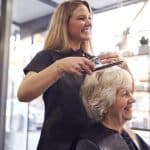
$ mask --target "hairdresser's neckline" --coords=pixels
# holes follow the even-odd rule
[[[75,52],[82,51],[84,51],[80,48],[76,49],[71,48],[71,51]]]

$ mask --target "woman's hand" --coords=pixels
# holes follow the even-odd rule
[[[119,53],[115,52],[105,52],[107,53],[102,53],[99,55],[100,61],[100,62],[104,64],[109,63],[113,63],[119,61],[124,61],[123,58]]]
[[[81,74],[84,73],[91,74],[94,69],[95,65],[92,61],[84,57],[68,57],[66,58],[60,59],[55,62],[54,65],[57,65],[55,66],[59,69],[58,70],[60,73],[65,72],[79,75],[83,75]]]
[[[113,63],[119,61],[123,61],[119,66],[118,64],[119,67],[126,70],[131,74],[132,74],[127,63],[123,57],[122,57],[120,53],[116,52],[105,52],[107,53],[102,53],[99,55],[100,61],[100,62],[104,64],[107,63]]]

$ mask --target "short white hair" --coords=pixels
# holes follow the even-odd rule
[[[122,88],[129,87],[133,88],[133,79],[130,73],[127,71],[117,66],[113,66],[115,67],[112,67],[93,72],[92,75],[87,75],[81,87],[81,96],[83,104],[90,118],[95,121],[99,121],[103,119],[105,113],[115,102],[118,89]]]

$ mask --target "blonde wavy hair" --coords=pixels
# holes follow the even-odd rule
[[[130,73],[127,71],[117,66],[113,67],[110,67],[110,68],[97,71],[93,72],[92,75],[87,75],[85,79],[81,88],[81,95],[83,104],[89,116],[93,121],[97,121],[98,122],[102,120],[105,116],[105,112],[115,103],[116,99],[117,91],[121,88],[128,87],[131,85],[133,89],[133,79]]]
[[[69,20],[72,15],[73,11],[79,6],[81,5],[85,5],[88,9],[91,15],[92,15],[92,12],[90,7],[87,1],[81,0],[68,0],[66,1],[65,1],[59,5],[54,13],[50,22],[50,24],[47,37],[45,42],[44,49],[47,50],[53,50],[53,49],[57,50],[61,50],[63,51],[71,49],[69,42],[68,25]],[[91,42],[91,40],[87,41],[86,41],[81,44],[81,48],[85,51],[88,51],[92,49]]]

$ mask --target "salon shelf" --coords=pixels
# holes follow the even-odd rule
[[[140,128],[133,127],[132,129],[135,130],[146,131],[150,132],[150,129]]]
[[[140,57],[143,56],[141,57],[146,56],[146,58],[149,54],[150,53],[146,53],[144,54],[139,54],[127,55],[123,56],[126,58],[136,57]]]
[[[137,109],[133,111],[135,112],[139,113],[137,112],[146,113],[150,113],[149,109],[148,111],[146,110],[141,109]]]

